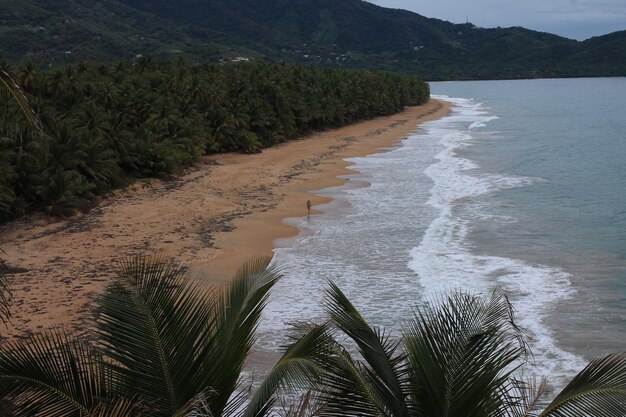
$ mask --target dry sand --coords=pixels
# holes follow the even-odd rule
[[[255,155],[225,154],[205,157],[185,174],[172,181],[139,182],[135,186],[106,198],[90,212],[62,221],[36,216],[11,223],[0,229],[0,246],[5,252],[8,265],[20,270],[8,277],[14,291],[13,319],[8,328],[0,327],[0,337],[23,337],[36,330],[60,325],[71,331],[84,332],[93,298],[111,278],[111,268],[115,261],[134,254],[166,254],[189,267],[196,278],[220,282],[228,280],[240,264],[253,256],[272,254],[274,239],[296,235],[298,230],[283,223],[283,218],[307,215],[306,201],[310,199],[314,206],[326,200],[308,192],[342,183],[336,176],[348,173],[346,158],[368,155],[390,146],[416,129],[419,123],[443,116],[448,112],[448,103],[432,100],[425,105],[409,108],[397,114],[318,133],[271,148]]]

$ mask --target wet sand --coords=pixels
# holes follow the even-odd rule
[[[0,246],[6,253],[5,260],[16,271],[8,277],[13,288],[12,321],[8,328],[0,325],[0,338],[23,337],[34,331],[60,325],[72,332],[85,332],[94,298],[110,279],[115,261],[136,254],[157,254],[170,256],[189,268],[194,278],[219,283],[227,282],[241,263],[255,256],[272,254],[275,239],[297,235],[297,229],[282,223],[285,218],[307,215],[306,201],[310,200],[314,206],[327,200],[308,192],[342,183],[337,177],[348,173],[346,158],[369,155],[390,146],[416,129],[419,123],[441,117],[449,111],[447,103],[432,100],[425,105],[408,108],[400,113],[314,134],[276,146],[254,155],[226,154],[205,157],[184,174],[171,181],[143,181],[103,199],[91,212],[63,220],[36,215],[3,226],[0,230]]]

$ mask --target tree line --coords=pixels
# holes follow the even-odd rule
[[[553,400],[546,399],[546,382],[519,379],[516,372],[534,364],[525,336],[515,323],[513,309],[506,296],[497,291],[480,296],[457,292],[417,307],[405,321],[401,335],[393,335],[368,323],[336,284],[328,283],[325,306],[326,318],[319,322],[296,322],[282,356],[254,391],[243,376],[244,364],[256,338],[256,330],[269,293],[281,276],[268,265],[270,259],[259,259],[244,266],[228,285],[207,288],[205,283],[191,283],[184,268],[167,259],[136,257],[118,263],[116,276],[96,300],[91,343],[58,330],[49,330],[0,345],[0,416],[85,417],[193,417],[210,416],[257,417],[280,415],[291,417],[335,416],[440,417],[621,417],[626,416],[626,352],[612,354],[590,362]]]
[[[422,104],[429,99],[429,86],[417,77],[370,71],[347,71],[254,62],[214,64],[190,64],[184,61],[157,62],[146,56],[133,61],[107,64],[83,63],[44,71],[29,61],[13,68],[3,64],[2,69],[10,74],[36,113],[37,127],[7,89],[0,90],[0,223],[36,210],[56,215],[67,215],[78,209],[87,209],[96,196],[126,185],[138,178],[171,176],[189,166],[201,155],[230,151],[251,153],[313,131],[342,126],[356,121],[395,113],[410,105]]]

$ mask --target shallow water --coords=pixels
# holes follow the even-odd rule
[[[622,109],[626,104],[626,79],[596,79],[435,83],[431,90],[454,104],[449,117],[426,123],[389,152],[349,160],[356,164],[345,185],[317,191],[335,200],[320,207],[327,214],[287,220],[301,228],[301,234],[276,252],[275,261],[286,273],[273,292],[260,327],[259,352],[276,352],[284,342],[288,322],[323,318],[322,305],[327,280],[335,281],[372,324],[385,326],[398,335],[403,321],[416,305],[454,288],[483,294],[498,286],[511,297],[519,323],[529,335],[537,366],[530,374],[547,375],[555,388],[564,385],[592,356],[625,349],[626,325],[626,124]]]

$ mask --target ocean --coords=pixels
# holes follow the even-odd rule
[[[526,371],[532,376],[546,376],[553,389],[561,389],[590,359],[606,353],[626,350],[626,113],[626,78],[603,78],[431,83],[432,96],[452,103],[449,116],[423,124],[387,152],[348,160],[354,163],[344,185],[315,191],[334,200],[319,207],[325,214],[286,220],[300,229],[298,237],[281,241],[273,259],[286,275],[274,289],[260,326],[257,351],[275,355],[285,343],[290,321],[323,320],[324,289],[329,279],[338,285],[372,325],[383,326],[397,336],[415,307],[455,289],[484,295],[499,287],[511,298],[519,325],[528,335],[536,366]]]

